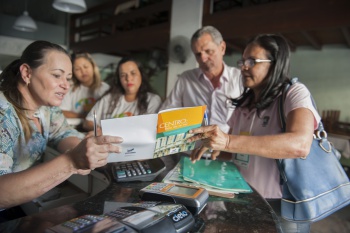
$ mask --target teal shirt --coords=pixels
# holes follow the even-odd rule
[[[39,108],[35,114],[40,120],[42,127],[42,133],[40,133],[33,122],[30,123],[33,130],[30,140],[26,142],[25,137],[21,123],[11,103],[8,102],[2,92],[0,92],[0,135],[1,139],[0,146],[0,175],[21,171],[26,169],[41,161],[42,156],[44,153],[47,145],[55,149],[56,149],[60,141],[68,137],[77,137],[81,139],[85,136],[73,128],[68,124],[60,108],[43,106]]]

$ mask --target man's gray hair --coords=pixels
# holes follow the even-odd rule
[[[214,42],[218,45],[223,41],[223,38],[220,32],[215,27],[211,26],[204,26],[196,31],[193,35],[191,39],[191,44],[196,41],[202,36],[205,34],[210,34]]]

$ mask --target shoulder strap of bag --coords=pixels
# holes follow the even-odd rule
[[[292,85],[298,82],[298,78],[296,77],[295,77],[290,80],[290,82],[285,87],[282,91],[282,94],[279,100],[279,112],[281,127],[284,133],[286,130],[286,121],[284,113],[284,104],[286,97],[287,94],[291,86]],[[320,121],[317,130],[317,132],[322,132],[326,134],[322,121]],[[311,94],[310,95],[312,102],[312,103],[316,110],[317,110],[317,107],[315,102],[314,99]],[[326,135],[325,137],[327,137]]]
[[[325,151],[330,152],[332,149],[338,160],[339,160],[341,156],[340,152],[336,150],[332,144],[327,139],[327,133],[324,129],[324,127],[322,121],[320,120],[318,127],[314,134],[314,138],[320,140],[320,145]],[[292,85],[298,82],[298,78],[294,76],[282,91],[282,94],[279,99],[279,115],[281,127],[284,133],[286,130],[286,121],[284,113],[284,104],[287,93]],[[315,102],[311,94],[310,93],[310,97],[315,108],[317,111],[317,107]]]
[[[297,77],[293,77],[289,82],[284,88],[282,91],[282,93],[279,99],[279,112],[281,127],[283,132],[287,131],[286,130],[286,121],[284,113],[284,101],[286,97],[287,93],[292,85],[299,81]]]

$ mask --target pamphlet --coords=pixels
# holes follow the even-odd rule
[[[228,198],[234,198],[235,196],[238,192],[235,192],[218,189],[208,186],[196,182],[192,182],[184,180],[183,175],[182,177],[183,163],[184,156],[183,156],[176,166],[166,175],[162,181],[162,182],[167,183],[172,183],[184,185],[189,186],[205,188],[208,192],[210,195]]]
[[[202,159],[193,163],[191,161],[188,157],[184,157],[183,162],[183,167],[182,171],[183,179],[187,181],[194,182],[214,188],[226,191],[241,193],[251,193],[252,189],[245,180],[233,162],[228,161],[210,160],[204,160]]]
[[[151,114],[103,120],[101,122],[101,126],[103,135],[119,136],[123,138],[123,142],[119,145],[123,148],[121,153],[110,153],[107,162],[114,162],[138,160],[150,159],[160,157],[185,151],[193,150],[195,146],[195,142],[187,143],[187,139],[194,135],[187,132],[191,129],[196,128],[201,126],[206,108],[205,104],[204,106],[190,107],[171,109],[162,111],[157,114]]]

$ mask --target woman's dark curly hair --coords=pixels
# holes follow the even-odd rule
[[[242,106],[253,106],[257,109],[258,115],[263,110],[269,107],[272,102],[278,95],[281,91],[284,86],[289,82],[290,78],[290,49],[286,40],[282,36],[270,34],[262,34],[254,37],[248,41],[247,46],[252,44],[257,45],[263,48],[267,52],[267,56],[272,62],[266,78],[265,77],[265,82],[259,97],[258,102],[254,103],[254,94],[252,90],[248,88],[246,88],[241,96],[235,101],[237,107]]]
[[[139,89],[137,93],[137,105],[140,115],[147,112],[148,104],[148,97],[147,93],[149,92],[154,93],[154,91],[149,83],[149,79],[145,73],[141,63],[130,57],[123,57],[119,62],[115,73],[107,78],[106,82],[110,84],[110,88],[100,99],[104,96],[110,93],[112,97],[112,101],[108,108],[107,115],[111,115],[113,111],[116,107],[119,99],[125,95],[125,91],[120,81],[119,70],[121,65],[127,62],[134,62],[137,66],[141,74],[142,81]]]

